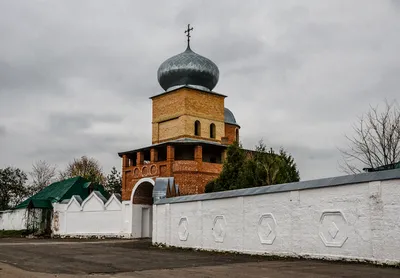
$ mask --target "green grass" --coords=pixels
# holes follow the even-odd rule
[[[26,230],[0,230],[0,238],[7,238],[24,237],[26,236],[30,233]]]

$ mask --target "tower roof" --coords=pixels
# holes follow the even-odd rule
[[[238,123],[237,123],[233,113],[227,108],[224,108],[224,122],[230,124],[239,126]]]
[[[165,91],[169,91],[174,89],[177,87],[185,85],[189,85],[194,88],[198,88],[202,90],[211,91],[217,84],[219,77],[219,70],[215,63],[208,59],[192,51],[189,45],[185,51],[168,59],[161,64],[158,70],[158,82]]]

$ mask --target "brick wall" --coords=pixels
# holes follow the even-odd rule
[[[152,178],[173,176],[179,186],[181,195],[195,194],[204,193],[204,187],[209,181],[217,177],[222,169],[222,164],[210,163],[203,162],[198,160],[186,160],[165,162],[166,161],[137,166],[125,167],[123,170],[123,179],[122,200],[130,200],[131,194],[134,186],[141,178],[148,177]]]
[[[158,137],[155,141],[161,142],[167,140],[174,137],[178,134],[182,134],[182,130],[183,122],[182,117],[164,122],[152,124],[154,125],[158,125]]]
[[[204,190],[207,183],[212,180],[218,177],[218,174],[206,173],[192,172],[188,172],[186,173],[182,173],[174,174],[175,181],[179,186],[180,194],[183,195],[199,194],[204,193]]]
[[[177,90],[169,93],[154,97],[152,100],[152,122],[159,122],[179,116],[185,114],[185,102],[184,100],[186,96],[187,92],[181,89],[182,90]]]
[[[221,121],[210,118],[204,118],[193,116],[188,116],[190,115],[186,116],[183,116],[184,126],[185,130],[185,134],[189,136],[194,136],[197,138],[202,139],[206,139],[213,140],[210,136],[210,126],[213,122],[214,123],[216,128],[216,137],[213,141],[221,141],[221,137],[225,137],[225,132],[224,121]],[[201,127],[201,132],[200,136],[195,136],[194,134],[194,124],[196,120],[200,121]]]
[[[122,177],[122,200],[130,200],[131,195],[133,188],[138,181],[142,178],[147,177],[151,178],[160,177],[167,177],[171,175],[172,164],[165,161],[159,161],[161,162],[156,162],[149,164],[127,167],[123,168]]]
[[[207,118],[223,122],[224,120],[224,96],[216,95],[196,90],[192,89],[187,89],[187,96],[185,100],[186,104],[185,105],[186,113],[189,115],[195,116],[203,118]]]
[[[228,144],[232,144],[235,140],[236,142],[236,130],[240,128],[234,125],[229,124],[225,124],[225,137],[229,138],[228,139]],[[240,142],[240,139],[239,140]]]
[[[212,122],[216,125],[216,140],[220,141],[225,132],[224,125],[224,96],[208,93],[193,89],[186,88],[182,88],[175,91],[159,96],[154,97],[152,110],[153,115],[152,124],[152,143],[156,143],[178,137],[186,136],[194,136],[194,122],[199,119],[202,124],[202,137],[209,138],[209,127]]]
[[[191,161],[175,161],[173,165],[173,174],[176,182],[179,186],[180,191],[181,195],[199,194],[204,193],[204,189],[206,184],[213,179],[217,178],[222,169],[222,164],[210,163]]]

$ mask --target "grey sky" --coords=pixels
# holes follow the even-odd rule
[[[400,79],[400,1],[333,0],[326,1],[82,1],[12,1],[0,0],[0,167],[12,165],[29,171],[34,160],[45,160],[62,168],[75,157],[86,155],[97,158],[107,173],[113,165],[121,167],[117,152],[151,144],[151,103],[149,97],[162,91],[156,79],[157,68],[166,59],[185,50],[184,28],[189,22],[193,27],[192,50],[215,61],[220,70],[220,80],[214,91],[228,95],[225,105],[233,111],[241,127],[241,140],[245,147],[252,148],[262,137],[268,146],[276,148],[283,146],[295,157],[303,180],[338,175],[339,148],[345,145],[344,134],[350,134],[352,123],[372,105],[380,104],[384,99],[393,100],[399,95]]]

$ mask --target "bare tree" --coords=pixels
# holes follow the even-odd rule
[[[45,161],[40,160],[40,161],[34,163],[32,167],[32,171],[29,173],[32,179],[32,184],[30,188],[30,192],[32,195],[40,191],[55,181],[56,171],[56,167],[51,165]]]
[[[79,176],[87,179],[87,180],[101,184],[104,184],[105,180],[105,176],[99,162],[95,158],[90,158],[83,156],[79,159],[74,159],[74,161],[69,163],[65,171],[60,172],[60,179],[64,179]]]
[[[380,110],[378,107],[371,107],[369,112],[368,112],[360,118],[356,125],[353,126],[354,132],[354,137],[347,137],[349,144],[348,149],[339,149],[343,157],[343,162],[340,166],[343,171],[349,173],[361,173],[363,168],[374,168],[399,162],[400,158],[400,110],[398,104],[395,102],[390,103],[386,100],[384,109]]]

